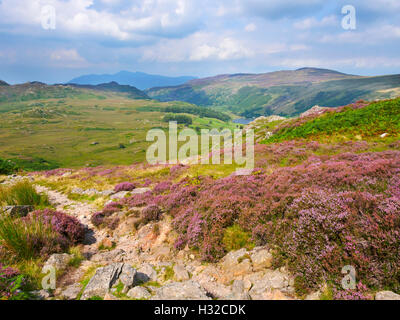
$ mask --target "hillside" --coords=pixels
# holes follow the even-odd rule
[[[6,265],[11,281],[18,275],[23,276],[33,288],[41,281],[41,266],[59,261],[60,274],[56,291],[36,293],[47,299],[84,300],[88,299],[105,300],[165,299],[274,300],[298,299],[317,300],[340,300],[399,299],[400,241],[398,236],[400,205],[400,130],[399,126],[400,99],[369,103],[361,102],[337,109],[316,109],[298,118],[286,119],[275,117],[259,119],[249,125],[258,131],[272,130],[272,138],[255,146],[255,169],[250,175],[234,176],[236,165],[149,165],[145,163],[53,170],[30,173],[25,176],[6,176],[0,182],[0,203],[19,203],[18,190],[31,194],[30,204],[38,210],[23,219],[0,217],[0,256]],[[352,266],[358,273],[353,288],[342,287],[343,266]],[[28,298],[33,294],[23,282],[18,293],[0,289],[0,297]],[[54,231],[49,235],[35,232],[35,221],[48,221],[47,228]],[[104,278],[104,274],[117,274],[115,279]],[[24,251],[30,244],[30,238],[35,240],[31,250]],[[119,100],[117,111],[126,111]],[[111,112],[105,118],[115,117]],[[11,227],[14,233],[6,233]]]
[[[148,89],[153,87],[168,86],[174,86],[183,84],[196,78],[188,76],[176,77],[170,77],[158,75],[153,75],[140,72],[134,72],[122,71],[115,74],[91,75],[85,75],[72,79],[69,83],[71,84],[96,85],[104,83],[115,82],[124,85],[128,85],[136,87],[141,90]]]
[[[400,96],[400,75],[373,77],[364,77],[345,74],[330,70],[310,68],[303,68],[293,71],[283,71],[261,74],[247,74],[225,75],[202,79],[193,80],[183,85],[174,87],[155,88],[145,91],[150,97],[162,101],[171,101],[176,100],[188,102],[203,106],[213,106],[223,110],[228,110],[243,117],[252,118],[260,116],[276,115],[289,116],[297,115],[316,105],[335,107],[349,104],[361,99],[370,100],[392,98]]]
[[[9,167],[17,167],[27,170],[43,170],[61,167],[73,167],[128,164],[144,161],[147,147],[146,134],[151,128],[161,128],[167,130],[169,124],[164,120],[173,117],[184,119],[188,126],[196,130],[235,126],[229,122],[230,117],[223,113],[181,102],[171,103],[163,103],[149,99],[142,91],[130,86],[122,86],[115,83],[103,84],[95,86],[87,85],[59,85],[49,86],[38,82],[20,85],[0,87],[0,112],[2,119],[0,126],[0,169],[9,172]],[[11,160],[13,165],[7,163],[6,160]]]
[[[68,85],[58,84],[60,85],[49,85],[38,82],[30,82],[28,83],[13,85],[6,85],[0,86],[0,103],[26,101],[44,99],[62,99],[66,98],[79,99],[85,99],[89,98],[98,99],[104,99],[111,96],[121,96],[132,99],[149,99],[149,97],[143,92],[134,87],[128,86],[122,86],[115,83],[102,84],[94,86]]]

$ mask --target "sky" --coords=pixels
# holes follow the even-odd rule
[[[182,0],[0,0],[0,79],[12,83],[20,83],[28,81],[40,81],[48,83],[62,83],[84,74],[115,73],[122,70],[137,71],[172,76],[187,75],[201,77],[232,73],[261,73],[279,70],[291,70],[303,67],[315,67],[332,69],[347,73],[365,75],[400,74],[400,0]],[[343,10],[350,5],[356,11]]]

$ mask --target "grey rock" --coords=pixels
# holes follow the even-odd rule
[[[232,293],[230,288],[224,285],[217,282],[213,282],[210,278],[207,282],[204,278],[203,281],[199,281],[200,284],[206,291],[211,297],[218,299],[224,299]]]
[[[157,290],[155,295],[151,300],[209,300],[212,299],[208,297],[205,290],[201,287],[199,283],[194,281],[190,280],[185,282],[174,282],[166,285],[158,289]]]
[[[232,286],[232,293],[225,297],[224,300],[250,300],[250,296],[246,289],[245,288],[245,284],[243,280],[235,280]]]
[[[137,194],[143,194],[147,192],[151,192],[152,190],[149,188],[137,188],[131,191],[131,193],[132,195]]]
[[[61,294],[61,296],[63,299],[70,300],[76,300],[78,296],[82,289],[80,284],[78,283],[77,283],[67,287]]]
[[[124,265],[123,263],[117,263],[115,264],[109,265],[105,267],[97,269],[95,275],[91,278],[82,295],[81,299],[86,300],[94,296],[104,297],[115,283],[116,283],[121,273],[122,269]]]
[[[225,256],[221,261],[222,265],[222,268],[228,270],[234,267],[238,264],[239,264],[239,259],[244,257],[248,251],[244,248],[241,249],[236,251],[232,251]]]
[[[65,253],[63,254],[55,254],[51,255],[49,259],[45,262],[44,266],[50,266],[55,268],[56,270],[61,271],[65,270],[68,266],[69,261],[71,261],[72,257],[73,256]]]
[[[262,250],[257,250],[251,254],[251,258],[254,270],[255,271],[264,270],[262,269],[270,268],[272,265],[273,257],[271,253],[266,249],[260,249]]]
[[[375,300],[400,300],[400,295],[395,293],[391,291],[381,291],[375,294]]]
[[[278,270],[269,271],[265,274],[263,278],[256,282],[249,292],[250,295],[253,300],[257,300],[267,292],[271,292],[277,289],[283,292],[287,292],[291,291],[289,287],[290,285],[290,280],[288,276]]]
[[[51,294],[46,290],[37,290],[39,291],[35,291],[29,292],[38,300],[45,300],[50,298],[51,296]]]
[[[118,192],[110,196],[111,199],[121,199],[125,197],[127,195],[128,195],[129,192],[127,191],[120,191],[122,192]]]
[[[105,196],[110,196],[114,194],[115,192],[112,190],[103,190],[105,191],[101,191],[100,194],[100,195]]]
[[[131,289],[130,289],[127,294],[128,297],[134,299],[149,299],[151,296],[150,292],[145,288],[143,287],[135,287]]]
[[[143,264],[137,271],[135,279],[135,284],[140,284],[145,283],[151,281],[156,281],[157,279],[157,273],[153,266],[151,264],[145,263],[147,264]]]
[[[135,279],[137,271],[129,265],[125,264],[124,265],[122,269],[119,277],[119,281],[124,285],[123,293],[125,293],[129,291],[134,285],[135,283]]]
[[[176,276],[174,276],[177,281],[185,281],[190,279],[189,273],[183,265],[177,264],[179,265],[175,265],[173,268],[175,275]]]
[[[115,249],[115,250],[104,252],[100,252],[92,256],[90,260],[94,262],[122,262],[126,254],[126,252],[122,249]]]
[[[4,209],[5,213],[6,213],[13,217],[24,217],[34,210],[34,207],[32,206],[26,205],[23,205],[19,206],[8,206],[4,207]]]

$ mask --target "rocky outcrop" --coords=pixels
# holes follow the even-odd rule
[[[126,264],[122,263],[115,263],[102,268],[97,269],[95,275],[91,278],[82,295],[81,299],[85,300],[95,296],[104,297],[114,285],[120,282],[124,285],[124,292],[128,292],[134,285],[135,278],[136,274],[136,270],[130,266]]]
[[[210,300],[211,298],[207,296],[206,291],[201,287],[199,283],[191,280],[184,282],[176,282],[168,284],[156,290],[156,293],[152,300]]]
[[[390,291],[381,291],[375,294],[375,300],[400,300],[400,295]]]

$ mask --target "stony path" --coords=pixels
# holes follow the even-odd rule
[[[84,248],[83,252],[90,252],[97,251],[97,246],[100,240],[106,236],[100,231],[94,227],[90,220],[91,216],[95,212],[99,210],[92,205],[93,204],[71,200],[64,194],[57,191],[52,190],[46,187],[36,185],[37,192],[45,193],[48,195],[50,203],[55,206],[56,210],[64,212],[69,214],[72,216],[77,218],[87,229],[86,239]]]

